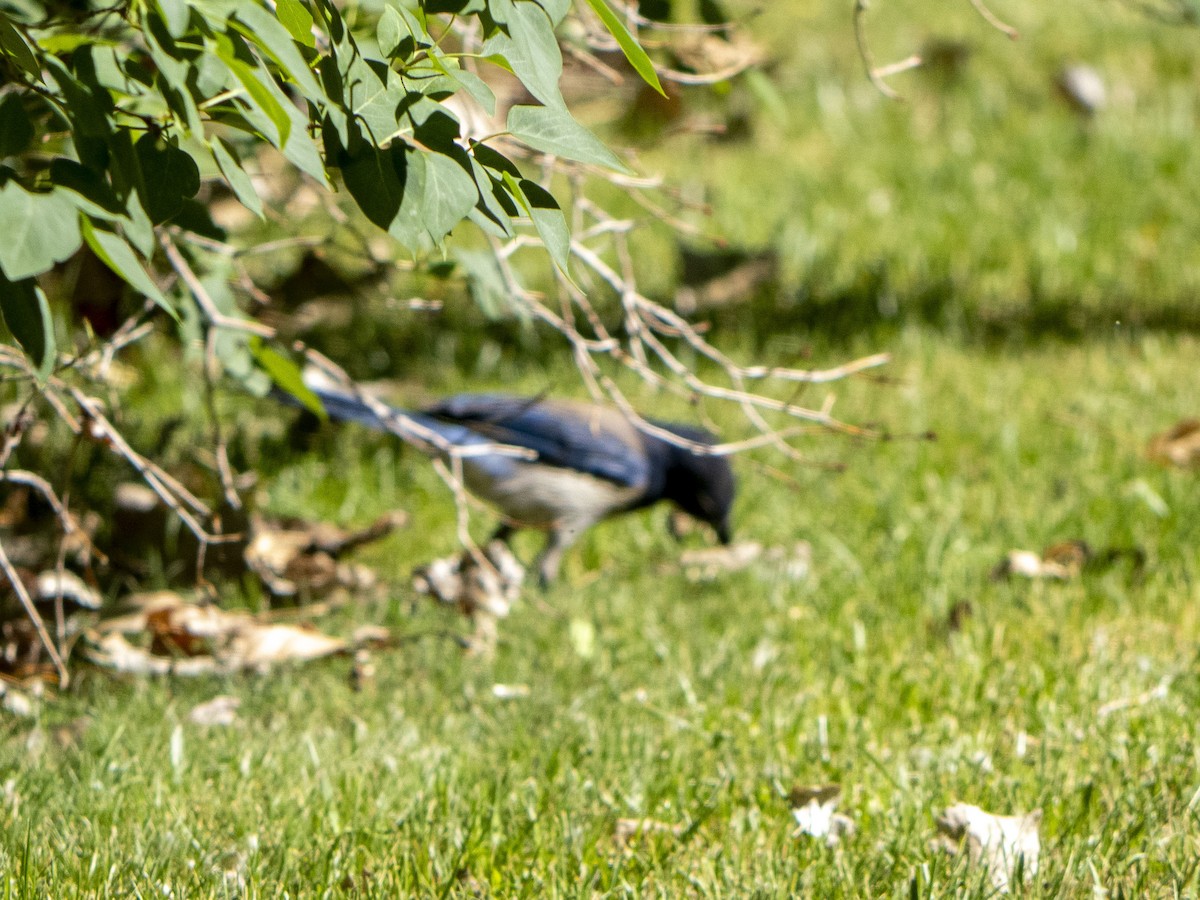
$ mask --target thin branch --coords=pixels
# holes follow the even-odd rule
[[[870,0],[855,0],[853,23],[858,50],[868,78],[880,93],[893,101],[903,101],[902,97],[883,80],[891,67],[876,67],[867,36],[865,17],[868,10]],[[915,60],[911,65],[905,65],[903,70],[920,64],[920,57],[910,57],[905,63]]]
[[[47,630],[44,622],[18,572],[10,560],[0,540],[0,568],[8,580],[34,627],[42,644],[56,669],[60,686],[66,688],[69,684],[69,677],[62,656]]]
[[[972,6],[988,24],[1005,35],[1012,40],[1017,40],[1020,36],[1018,31],[998,18],[985,4],[982,0],[969,0]]]

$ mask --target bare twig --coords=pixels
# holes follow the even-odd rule
[[[1009,39],[1016,40],[1020,37],[1019,33],[1016,29],[1000,20],[986,5],[982,0],[970,0],[972,6],[989,25],[1006,35]]]
[[[56,669],[60,686],[65,687],[69,685],[69,677],[62,656],[47,630],[44,622],[16,569],[11,562],[3,546],[3,542],[0,542],[0,567],[13,589],[35,629],[42,644]]]
[[[876,67],[867,36],[865,18],[869,5],[869,0],[855,0],[853,20],[856,40],[860,57],[865,67],[867,77],[880,93],[891,100],[902,101],[902,97],[883,80],[886,75],[893,74],[891,66]],[[920,65],[921,59],[915,55],[904,61],[898,72]]]

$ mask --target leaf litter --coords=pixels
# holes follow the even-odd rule
[[[1020,549],[1009,551],[1002,560],[993,567],[990,578],[995,581],[1015,577],[1037,580],[1052,580],[1065,581],[1077,578],[1087,570],[1096,570],[1110,567],[1124,558],[1129,560],[1132,574],[1139,575],[1144,567],[1146,560],[1145,552],[1139,547],[1106,547],[1098,550],[1084,540],[1070,539],[1050,544],[1039,553],[1033,551]]]
[[[850,817],[836,811],[841,794],[841,786],[831,785],[796,786],[789,792],[789,800],[797,827],[792,833],[793,837],[807,836],[823,840],[827,847],[833,848],[839,844],[843,838],[852,836],[856,830],[856,825]]]
[[[265,672],[281,664],[303,662],[352,652],[359,645],[377,645],[389,643],[388,632],[374,628],[362,630],[351,640],[330,636],[307,624],[280,623],[243,611],[230,611],[211,604],[193,602],[174,592],[163,591],[132,597],[136,609],[132,613],[104,621],[85,634],[84,654],[93,664],[127,674],[191,676],[218,673]],[[133,643],[129,636],[141,637],[146,644]]]
[[[687,579],[694,582],[712,581],[724,574],[744,570],[758,563],[766,570],[777,572],[791,580],[800,580],[807,576],[811,566],[812,548],[807,541],[799,541],[791,547],[775,547],[765,548],[761,543],[753,541],[743,541],[726,546],[687,550],[680,555],[680,564]]]
[[[933,842],[933,848],[952,854],[959,854],[965,845],[971,864],[984,868],[994,889],[1002,893],[1008,893],[1012,882],[1019,872],[1025,882],[1031,881],[1038,871],[1040,848],[1039,831],[1043,813],[1039,808],[1028,813],[1009,816],[990,814],[974,804],[958,803],[947,808],[936,820],[938,835]]]
[[[1193,468],[1200,467],[1200,419],[1186,419],[1178,422],[1173,427],[1151,439],[1147,449],[1147,455],[1153,461],[1182,468]]]

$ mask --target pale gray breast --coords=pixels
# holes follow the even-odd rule
[[[479,498],[493,505],[514,525],[541,529],[562,528],[582,530],[600,520],[633,504],[641,495],[641,488],[619,486],[607,480],[569,469],[516,461],[510,477],[495,480],[471,465],[469,459],[464,461],[464,476],[468,489]]]

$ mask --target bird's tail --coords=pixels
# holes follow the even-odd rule
[[[332,383],[319,373],[309,369],[304,372],[304,384],[319,400],[329,417],[336,420],[356,423],[372,429],[394,434],[428,452],[433,452],[444,444],[462,446],[489,443],[488,439],[478,434],[464,424],[448,422],[421,412],[390,406],[381,401],[370,402]],[[308,408],[306,404],[292,394],[274,386],[270,395],[291,406]]]
[[[393,431],[394,427],[379,413],[410,414],[405,410],[395,409],[381,402],[369,403],[361,397],[342,388],[314,368],[308,366],[303,373],[304,384],[318,400],[331,419],[353,422],[376,430]],[[270,393],[272,398],[291,406],[301,408],[309,408],[307,404],[293,394],[277,386],[273,386]]]

